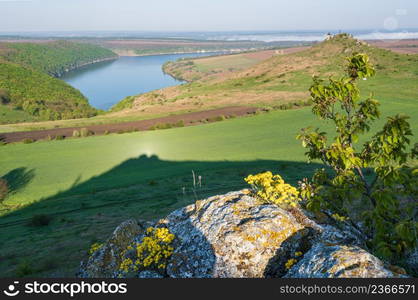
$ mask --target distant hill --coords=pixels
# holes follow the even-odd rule
[[[0,122],[5,123],[44,120],[52,120],[91,117],[97,114],[97,110],[91,107],[85,97],[76,89],[59,79],[55,78],[72,69],[91,63],[104,60],[114,59],[118,56],[111,51],[95,45],[62,41],[43,43],[0,43]]]
[[[377,75],[365,88],[364,97],[370,91],[376,92],[376,96],[383,98],[389,98],[416,103],[418,91],[418,55],[410,54],[400,54],[372,46],[362,41],[357,40],[346,34],[340,34],[306,49],[291,53],[278,50],[272,57],[247,68],[239,70],[218,72],[219,66],[211,67],[209,59],[197,59],[183,60],[179,63],[169,65],[169,73],[174,73],[176,77],[190,79],[197,74],[194,80],[187,84],[151,92],[126,99],[123,106],[118,106],[133,111],[137,111],[144,115],[165,112],[170,113],[177,110],[201,110],[210,109],[233,105],[247,105],[268,109],[288,109],[301,107],[309,104],[309,97],[308,90],[312,82],[312,75],[331,76],[339,76],[345,68],[344,58],[355,52],[364,52],[369,54],[377,69]],[[221,64],[228,65],[225,58]],[[228,57],[236,59],[233,55]],[[211,59],[215,61],[220,59]]]

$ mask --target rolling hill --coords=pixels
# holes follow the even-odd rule
[[[331,76],[339,76],[345,67],[344,58],[355,52],[365,52],[370,56],[378,71],[378,75],[369,82],[365,88],[367,93],[370,88],[376,92],[376,96],[385,98],[400,99],[415,105],[417,100],[418,88],[416,84],[418,77],[418,54],[401,54],[372,46],[343,34],[308,48],[294,53],[277,53],[270,58],[247,68],[230,72],[217,72],[216,59],[197,59],[183,60],[169,67],[169,72],[180,78],[190,79],[194,76],[199,75],[189,83],[152,92],[132,97],[124,103],[125,114],[132,113],[143,115],[150,115],[163,112],[171,113],[180,110],[203,110],[235,105],[255,106],[266,109],[285,109],[296,108],[306,105],[309,99],[308,90],[313,75],[320,74],[324,77]]]
[[[85,97],[76,89],[57,78],[65,72],[86,64],[102,60],[115,59],[116,55],[109,50],[97,46],[63,41],[43,43],[0,43],[0,95],[1,101],[0,105],[1,123],[11,123],[41,120],[53,120],[90,117],[97,114],[97,110],[91,107]]]
[[[120,222],[130,217],[151,220],[164,215],[169,211],[208,196],[246,187],[243,179],[246,175],[267,170],[280,174],[289,182],[293,184],[305,177],[309,177],[319,164],[306,162],[305,151],[295,137],[301,128],[310,125],[319,126],[325,131],[333,131],[332,124],[326,122],[318,123],[307,106],[300,109],[275,110],[249,117],[230,119],[214,123],[188,127],[60,140],[10,144],[0,147],[0,175],[10,184],[10,193],[0,207],[0,226],[4,233],[0,238],[1,252],[0,271],[7,276],[16,276],[25,271],[24,276],[72,276],[89,246],[95,242],[102,242]],[[418,111],[417,94],[418,61],[416,55],[401,55],[372,47],[345,37],[339,37],[298,53],[277,55],[246,70],[237,71],[218,78],[206,78],[174,88],[180,92],[201,93],[202,100],[209,95],[220,94],[223,86],[226,94],[242,95],[243,101],[250,101],[245,96],[246,91],[258,92],[260,95],[284,91],[305,93],[311,82],[312,73],[327,77],[337,65],[340,71],[344,66],[340,59],[355,50],[368,51],[377,66],[377,76],[360,87],[364,98],[372,91],[381,104],[382,117],[373,126],[369,136],[381,128],[387,116],[407,112],[415,136],[411,142],[416,142]],[[130,113],[144,116],[138,108],[107,115],[108,119]],[[47,226],[27,226],[43,217],[48,220]],[[192,171],[203,180],[199,188],[193,185]],[[173,104],[167,100],[164,104],[152,103],[148,105],[163,109]],[[251,105],[264,107],[261,96],[259,104],[255,98]],[[285,103],[283,98],[271,103],[271,107]],[[272,82],[262,82],[261,78],[270,78]],[[240,88],[231,83],[241,83]],[[169,89],[158,91],[165,94]]]

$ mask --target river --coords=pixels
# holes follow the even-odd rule
[[[217,53],[195,53],[191,54],[179,54],[127,57],[123,56],[116,60],[112,61],[107,61],[85,66],[67,73],[60,78],[79,90],[88,98],[90,105],[96,108],[106,110],[124,98],[128,96],[139,94],[166,87],[183,83],[166,74],[162,70],[163,64],[168,61],[174,61],[180,58],[187,57],[193,57],[213,55]]]

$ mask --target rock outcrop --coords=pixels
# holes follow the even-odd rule
[[[397,277],[402,276],[391,269],[376,257],[364,250],[364,237],[354,228],[347,223],[332,224],[320,224],[305,212],[299,209],[284,210],[274,205],[261,203],[249,195],[249,191],[243,190],[209,198],[177,210],[152,225],[156,227],[165,227],[176,236],[173,245],[173,251],[164,270],[140,268],[134,275],[140,278],[157,278],[162,277],[187,278],[298,277]],[[79,277],[111,277],[124,276],[118,270],[128,245],[141,241],[144,237],[145,224],[141,226],[131,220],[120,225],[107,242],[82,265]]]
[[[80,271],[77,275],[80,277],[97,278],[106,278],[113,277],[115,272],[119,267],[122,260],[121,254],[125,250],[135,237],[144,232],[145,227],[134,220],[131,219],[124,222],[115,229],[112,235],[103,246],[92,254],[85,263],[83,261]]]

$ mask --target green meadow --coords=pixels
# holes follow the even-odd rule
[[[308,107],[298,110],[276,111],[256,116],[191,127],[75,139],[27,144],[11,144],[0,148],[1,163],[0,172],[10,182],[12,191],[3,205],[0,220],[1,235],[0,270],[6,275],[73,276],[81,259],[85,256],[90,244],[97,241],[103,241],[120,222],[129,218],[154,219],[200,198],[246,187],[243,178],[248,174],[268,170],[282,174],[286,180],[294,184],[299,180],[311,174],[319,165],[315,163],[306,164],[304,150],[295,137],[300,128],[316,124],[327,130],[331,130],[327,123],[317,124]],[[418,111],[411,101],[393,101],[382,98],[382,110],[385,116],[398,113],[410,113],[415,134],[417,130]],[[48,218],[49,226],[37,226],[34,220],[41,215]],[[375,125],[383,125],[384,117]],[[193,180],[192,170],[195,174],[195,184]]]
[[[19,143],[0,146],[0,175],[9,183],[9,195],[0,205],[0,273],[5,276],[46,276],[50,277],[73,276],[92,243],[104,241],[119,223],[129,218],[151,220],[163,216],[173,210],[205,197],[245,188],[244,176],[267,170],[280,174],[293,185],[322,165],[315,162],[307,163],[302,146],[295,138],[300,129],[311,125],[329,131],[334,130],[329,123],[317,121],[308,107],[298,109],[276,110],[249,117],[230,119],[220,122],[196,126],[162,130],[67,139],[60,141],[43,141],[29,144]],[[376,59],[377,74],[375,78],[362,82],[360,87],[363,98],[373,92],[381,104],[382,118],[375,123],[369,136],[381,128],[388,116],[400,113],[408,114],[415,136],[411,143],[418,142],[418,55],[399,55],[385,50],[369,48],[370,55]],[[190,93],[203,94],[213,89],[227,90],[231,88],[237,89],[235,81],[244,81],[240,89],[285,89],[289,91],[307,91],[312,80],[310,75],[299,70],[286,73],[289,78],[281,85],[276,73],[264,75],[272,80],[260,84],[251,77],[243,77],[212,85],[208,85],[197,82],[179,88],[184,89],[190,88]],[[317,71],[325,77],[336,68],[341,71],[343,64],[335,58],[330,57],[332,63],[319,66]],[[308,53],[313,57],[324,48],[316,47]],[[280,57],[269,61],[278,64],[289,57]],[[293,55],[308,55],[302,52]]]

